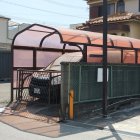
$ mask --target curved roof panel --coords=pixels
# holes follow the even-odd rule
[[[35,24],[33,24],[24,30],[18,33],[15,37],[15,39],[13,43],[14,46],[19,46],[34,47],[38,47],[47,48],[51,46],[52,49],[52,47],[61,49],[62,47],[61,42],[62,44],[66,43],[67,44],[81,44],[89,46],[92,45],[103,45],[103,37],[102,33],[91,32],[78,30],[67,29],[57,28],[53,28],[41,25]],[[127,37],[112,35],[108,35],[108,46],[122,47],[131,48],[140,48],[140,40]],[[49,46],[47,45],[51,43],[51,45]],[[71,45],[70,45],[69,47],[69,49]]]

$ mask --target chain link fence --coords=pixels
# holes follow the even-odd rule
[[[16,101],[21,102],[25,101],[23,102],[28,106],[32,105],[37,107],[36,104],[41,104],[41,107],[45,107],[49,109],[49,115],[53,112],[52,114],[57,114],[63,118],[63,119],[68,118],[69,106],[69,93],[71,89],[74,90],[74,118],[78,118],[83,116],[96,115],[101,115],[102,109],[102,91],[103,87],[102,76],[102,65],[93,63],[62,63],[61,72],[53,71],[41,71],[23,70],[21,69],[17,71],[17,80],[15,92],[16,97]],[[107,86],[108,84],[108,113],[115,109],[120,105],[118,104],[123,104],[128,101],[132,99],[136,99],[140,97],[140,72],[139,74],[140,69],[140,65],[114,64],[110,64],[108,67],[108,72],[107,77],[108,81]],[[23,110],[23,105],[20,109],[19,107],[18,110]]]
[[[12,109],[19,112],[19,114],[22,114],[23,116],[37,118],[43,120],[47,119],[49,115],[50,116],[53,116],[58,117],[57,119],[59,122],[58,118],[60,117],[60,90],[61,76],[61,72],[57,71],[53,72],[55,71],[45,70],[46,71],[41,70],[37,71],[38,70],[26,70],[20,69],[18,70],[17,71],[17,78],[16,87],[14,90],[15,103],[12,105]]]
[[[20,100],[24,100],[29,101],[32,99],[37,100],[35,99],[39,99],[46,102],[46,103],[51,104],[51,103],[55,104],[59,103],[60,94],[60,90],[61,74],[60,72],[46,71],[39,71],[23,70],[19,70],[17,71],[18,79],[17,84],[18,89],[16,93],[16,99]]]

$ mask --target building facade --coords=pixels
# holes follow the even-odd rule
[[[11,78],[12,62],[11,55],[12,57],[11,52],[11,47],[12,41],[16,33],[28,26],[30,25],[26,24],[20,24],[12,21],[8,18],[3,16],[0,16],[0,81],[6,80],[10,80]]]
[[[13,38],[14,37],[16,33],[25,28],[30,25],[28,24],[21,24],[11,21],[10,18],[4,17],[5,16],[0,16],[0,50],[9,50],[11,49],[11,45]]]
[[[125,36],[136,38],[140,39],[140,31],[139,33],[140,25],[140,0],[108,0],[108,5],[107,9],[108,17],[108,33],[111,34]],[[82,24],[81,26],[77,26],[76,29],[91,31],[98,32],[102,32],[103,30],[103,4],[102,0],[87,0],[87,4],[89,5],[89,20]]]
[[[5,49],[3,50],[7,49],[5,50],[10,49],[11,44],[11,40],[8,39],[8,23],[10,19],[2,16],[0,16],[0,50],[1,50]]]

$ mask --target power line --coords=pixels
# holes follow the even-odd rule
[[[3,2],[8,4],[17,6],[26,8],[39,11],[43,12],[47,12],[52,14],[64,16],[69,17],[67,16],[75,18],[85,19],[86,18],[78,16],[67,14],[65,14],[61,13],[48,10],[41,9],[37,8],[35,8],[28,6],[23,5],[11,2],[5,0],[1,0],[0,2]]]
[[[4,14],[4,16],[6,16],[16,20],[22,20],[22,22],[25,21],[30,21],[29,24],[31,23],[38,22],[42,24],[48,25],[59,26],[63,26],[68,27],[69,25],[68,23],[67,25],[65,24],[56,23],[48,21],[46,22],[39,20],[27,18],[15,16],[9,16],[8,14]]]
[[[44,1],[54,4],[66,7],[71,8],[78,9],[76,8],[81,9],[87,9],[84,7],[76,6],[68,4],[63,3],[53,0],[44,0]]]

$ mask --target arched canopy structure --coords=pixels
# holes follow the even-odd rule
[[[102,62],[102,55],[103,35],[100,33],[69,29],[55,28],[45,26],[36,24],[34,24],[19,32],[15,37],[12,44],[13,60],[13,66],[14,76],[15,78],[15,73],[18,68],[34,69],[38,69],[44,67],[45,67],[58,57],[65,53],[80,51],[82,52],[83,56],[83,60],[87,62]],[[108,63],[140,63],[140,60],[139,56],[140,52],[140,40],[126,37],[112,35],[108,35]]]
[[[75,45],[98,46],[102,45],[102,40],[103,38],[102,33],[92,32],[77,30],[68,29],[58,28],[54,28],[36,24],[33,24],[20,32],[16,35],[13,42],[13,46],[33,47],[36,48],[50,48],[63,49],[63,44],[70,44],[70,46],[71,44]],[[126,37],[110,35],[108,35],[108,46],[115,47],[123,47],[127,49],[130,48],[139,48],[139,46],[140,40]],[[67,49],[69,49],[74,50],[72,49],[78,50],[74,47],[68,47]],[[60,45],[58,46],[56,48],[56,45]],[[54,40],[53,42],[51,41]]]

